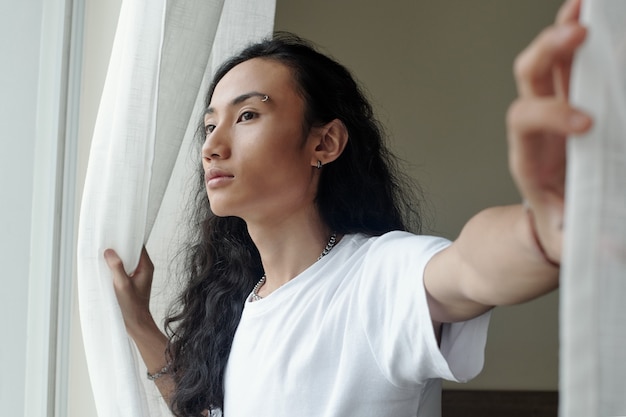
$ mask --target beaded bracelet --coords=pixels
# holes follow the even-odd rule
[[[166,374],[168,374],[169,370],[169,366],[167,365],[160,370],[154,374],[150,374],[147,370],[146,372],[148,380],[153,381],[154,381]]]

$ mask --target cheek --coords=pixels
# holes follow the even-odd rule
[[[241,167],[246,174],[248,183],[257,185],[284,184],[297,183],[310,177],[310,158],[305,147],[305,138],[302,131],[301,123],[297,120],[289,122],[282,122],[273,118],[268,118],[248,131],[248,126],[238,132],[236,142],[237,150],[233,149],[232,156],[240,160],[235,164]]]
[[[302,134],[301,127],[292,122],[290,125],[274,121],[273,123],[266,123],[265,126],[259,125],[259,128],[254,131],[246,132],[245,136],[242,135],[238,144],[239,151],[238,153],[241,158],[245,158],[245,166],[264,166],[269,172],[279,169],[288,169],[297,167],[305,158],[304,139]]]
[[[252,193],[269,199],[282,200],[306,200],[311,188],[312,169],[305,158],[302,150],[298,151],[291,149],[284,149],[270,154],[265,158],[260,158],[249,161],[246,170],[248,190]]]
[[[287,188],[301,187],[307,183],[310,179],[310,171],[308,166],[299,155],[289,154],[285,152],[279,152],[263,160],[256,160],[246,170],[249,182],[254,187],[264,188],[271,187],[276,187],[279,192],[287,192]]]

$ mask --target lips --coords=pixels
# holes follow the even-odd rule
[[[209,185],[218,185],[235,177],[232,174],[224,170],[217,168],[211,168],[205,172],[205,182]]]

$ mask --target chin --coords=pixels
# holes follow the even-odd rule
[[[214,215],[218,217],[227,217],[231,215],[224,210],[220,210],[220,208],[218,207],[210,206],[211,212]]]
[[[209,203],[210,209],[212,214],[218,217],[227,217],[238,216],[232,211],[234,210],[229,210],[227,205],[223,204],[219,204],[217,201],[212,202],[209,199]]]

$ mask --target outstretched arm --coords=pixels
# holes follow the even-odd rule
[[[587,31],[578,22],[580,0],[570,0],[562,6],[554,25],[544,30],[518,57],[515,63],[515,74],[519,96],[509,109],[507,120],[510,170],[526,206],[495,207],[481,212],[468,222],[455,242],[448,248],[435,256],[427,267],[424,278],[433,319],[436,323],[467,320],[495,306],[524,302],[554,289],[558,286],[558,279],[563,227],[566,139],[569,134],[585,132],[592,124],[589,116],[571,106],[568,100],[569,74],[574,53],[584,40]]]

